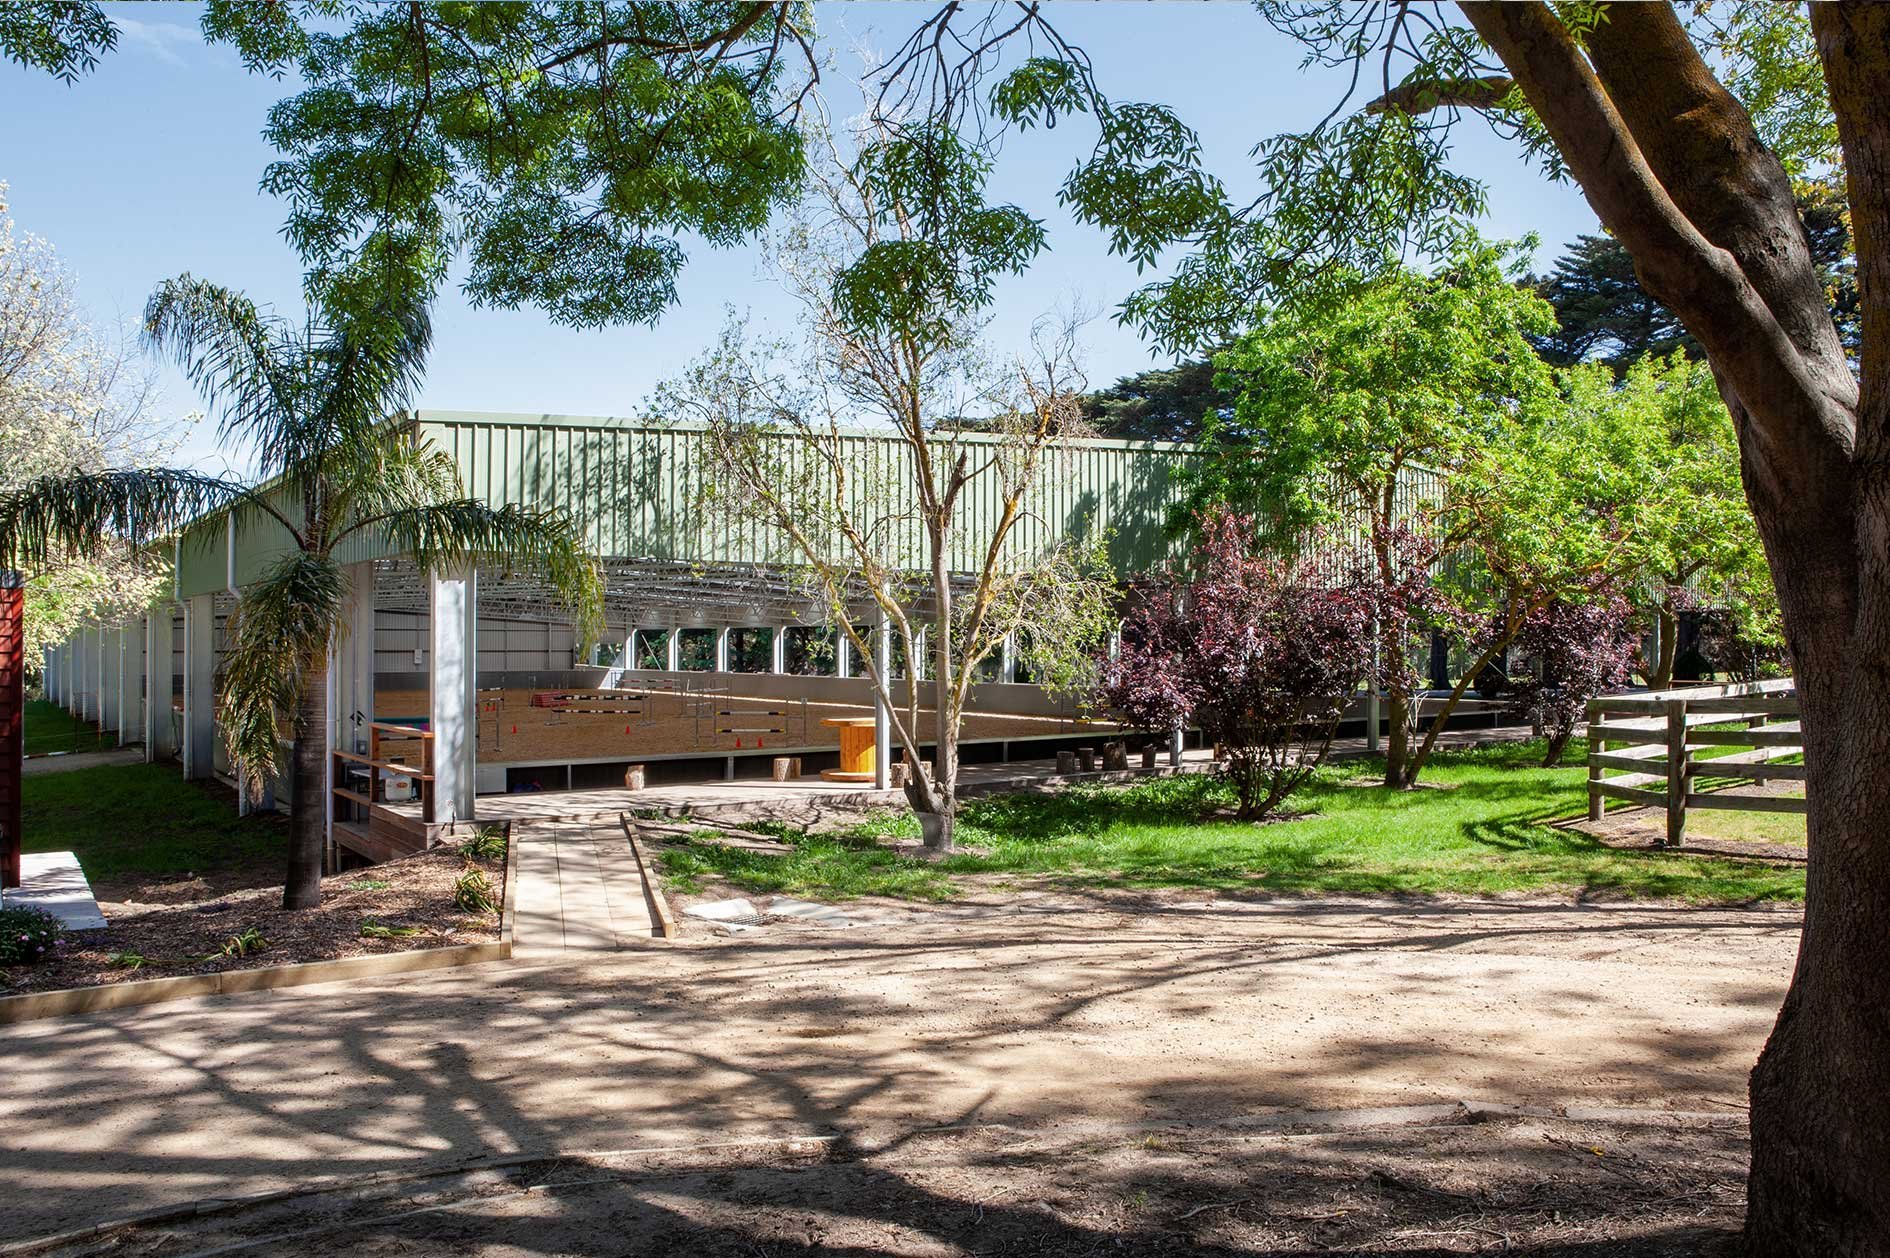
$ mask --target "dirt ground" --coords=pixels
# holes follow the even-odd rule
[[[1205,900],[1112,893],[993,896],[875,916],[852,929],[773,926],[740,937],[651,944],[574,963],[502,964],[0,1027],[0,1181],[8,1185],[4,1239],[41,1236],[143,1211],[285,1189],[344,1186],[342,1193],[220,1215],[171,1243],[158,1228],[79,1248],[188,1253],[238,1243],[244,1252],[893,1254],[1251,1252],[1693,1254],[1737,1224],[1745,1078],[1780,1001],[1797,943],[1798,911],[1554,904]],[[1559,1113],[1477,1121],[1458,1102]],[[1361,1109],[1440,1105],[1425,1121]],[[367,1229],[267,1240],[340,1221]],[[429,1176],[363,1188],[370,1176]],[[462,1182],[439,1172],[485,1165]]]
[[[35,965],[0,967],[0,995],[223,971],[497,940],[499,915],[480,917],[465,913],[454,904],[453,889],[466,861],[455,842],[419,855],[324,879],[323,905],[314,910],[286,912],[281,908],[281,871],[273,873],[274,885],[226,889],[215,875],[187,879],[167,878],[145,888],[134,878],[113,885],[120,894],[149,895],[152,899],[109,899],[103,885],[99,902],[107,927],[62,935],[55,955]],[[480,862],[499,899],[503,897],[504,862]],[[231,941],[252,930],[263,942],[254,952],[237,949]],[[392,929],[390,934],[361,934],[368,923]]]
[[[534,1161],[356,1185],[202,1215],[170,1218],[53,1249],[59,1254],[303,1253],[740,1255],[773,1254],[979,1255],[1429,1253],[1700,1255],[1727,1249],[1738,1224],[1746,1146],[1736,1120],[1635,1124],[1459,1111],[1423,1121],[1357,1124],[1343,1114],[1264,1132],[1208,1124],[1044,1134],[997,1126],[917,1134],[871,1149],[841,1141],[803,1141],[743,1148]]]

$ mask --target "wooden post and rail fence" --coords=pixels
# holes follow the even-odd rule
[[[1772,780],[1806,780],[1798,702],[1793,679],[1706,686],[1597,698],[1588,702],[1588,816],[1600,821],[1608,799],[1666,810],[1666,845],[1676,847],[1684,841],[1688,812],[1695,808],[1804,814],[1804,797],[1738,794],[1695,789],[1701,778],[1763,783]],[[1728,754],[1701,754],[1730,748]]]

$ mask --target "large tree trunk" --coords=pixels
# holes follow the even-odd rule
[[[288,869],[284,889],[283,908],[293,910],[318,907],[321,899],[321,883],[326,842],[326,769],[327,747],[326,668],[318,665],[304,672],[303,695],[299,706],[290,767],[292,799]]]
[[[1809,850],[1805,922],[1798,959],[1777,1023],[1751,1078],[1752,1165],[1748,1185],[1747,1238],[1754,1257],[1840,1255],[1850,1258],[1890,1254],[1890,778],[1890,687],[1884,675],[1890,660],[1890,643],[1877,641],[1870,657],[1859,657],[1841,635],[1819,643],[1794,634],[1808,766]],[[1879,606],[1887,597],[1879,577]]]
[[[1743,480],[1770,560],[1801,693],[1809,805],[1806,919],[1792,984],[1752,1080],[1747,1245],[1754,1255],[1890,1256],[1890,842],[1890,490],[1883,471],[1890,460],[1890,113],[1890,5],[1813,4],[1811,17],[1845,156],[1864,320],[1860,377],[1853,377],[1840,348],[1785,174],[1666,5],[1614,5],[1587,37],[1586,53],[1544,4],[1464,3],[1470,21],[1509,67],[1604,224],[1623,241],[1647,289],[1675,311],[1705,348],[1740,435]]]

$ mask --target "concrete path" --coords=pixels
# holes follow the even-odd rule
[[[843,929],[778,926],[724,940],[694,932],[660,946],[189,1001],[0,1027],[0,1240],[20,1240],[136,1211],[379,1172],[413,1172],[500,1153],[637,1149],[817,1132],[870,1139],[932,1123],[1010,1122],[1026,1130],[1082,1130],[1084,1122],[1222,1120],[1269,1112],[1475,1101],[1741,1113],[1748,1074],[1791,972],[1800,927],[1797,911],[1523,903],[1214,900],[1173,894],[1032,895],[1014,892],[937,906],[881,905],[902,920]]]
[[[70,851],[23,853],[21,859],[22,886],[0,892],[0,903],[9,908],[36,907],[52,914],[69,930],[102,929],[107,925],[75,854]]]
[[[518,885],[514,905],[514,956],[521,959],[544,959],[612,951],[650,940],[654,932],[642,874],[622,827],[616,822],[567,821],[539,821],[514,827],[511,840],[518,845]]]
[[[143,747],[134,745],[98,751],[43,755],[27,758],[23,763],[23,775],[30,776],[61,773],[102,766],[144,763]]]

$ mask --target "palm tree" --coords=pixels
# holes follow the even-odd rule
[[[242,592],[228,627],[217,718],[243,790],[258,792],[277,771],[278,740],[286,724],[293,736],[291,841],[283,907],[295,910],[318,905],[324,844],[326,675],[331,649],[343,633],[347,578],[334,553],[354,534],[376,535],[424,568],[481,561],[542,569],[587,634],[602,616],[600,571],[564,513],[492,507],[465,496],[450,459],[416,445],[398,419],[416,389],[432,334],[425,306],[401,304],[326,326],[312,316],[298,326],[264,314],[243,294],[185,275],[161,285],[146,307],[144,334],[149,347],[173,357],[216,414],[224,447],[254,456],[256,485],[180,469],[131,469],[42,478],[0,498],[0,555],[29,568],[62,544],[93,553],[113,544],[146,545],[185,525],[233,518],[237,526],[272,521],[286,531],[293,545]]]

